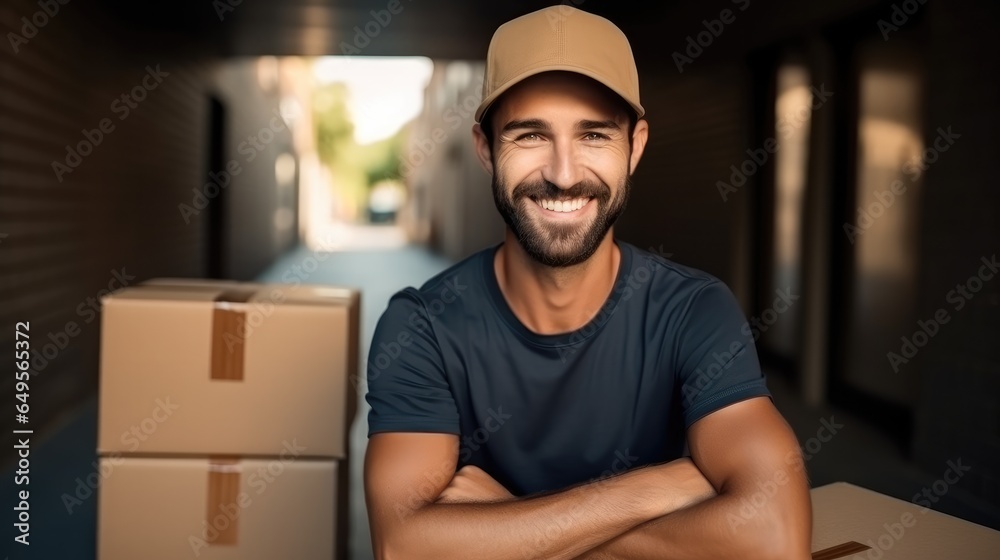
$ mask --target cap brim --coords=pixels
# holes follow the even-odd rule
[[[576,66],[568,65],[544,65],[524,71],[508,81],[502,86],[493,91],[490,95],[483,99],[475,114],[475,122],[480,122],[484,114],[498,97],[517,84],[532,76],[549,71],[567,71],[583,75],[593,79],[606,87],[623,99],[637,113],[637,118],[641,118],[644,114],[644,108],[637,102],[631,101],[621,90],[609,84],[613,81],[608,77],[599,74]]]

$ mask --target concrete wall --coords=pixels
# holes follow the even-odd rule
[[[409,145],[404,156],[404,170],[408,171],[406,181],[411,191],[411,200],[405,220],[417,241],[426,241],[433,249],[456,261],[503,239],[504,224],[494,205],[489,176],[478,163],[472,145],[473,114],[481,99],[483,64],[460,61],[438,61],[425,95],[425,112],[414,124],[409,136]]]

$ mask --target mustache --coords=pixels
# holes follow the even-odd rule
[[[570,200],[578,198],[594,198],[600,200],[606,200],[610,198],[611,190],[605,183],[589,180],[580,182],[567,189],[563,189],[550,182],[543,180],[522,182],[512,192],[511,199],[515,200],[525,197],[536,199],[561,200]]]

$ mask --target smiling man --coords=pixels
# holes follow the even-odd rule
[[[456,264],[418,288],[406,288],[392,297],[375,331],[371,349],[390,349],[368,366],[369,440],[365,464],[365,490],[375,556],[380,559],[647,559],[808,559],[812,522],[808,484],[797,439],[772,404],[745,319],[731,291],[716,278],[642,250],[614,237],[613,226],[627,204],[632,177],[649,138],[632,53],[625,35],[608,20],[567,6],[555,6],[514,19],[497,29],[488,52],[483,100],[472,132],[477,154],[491,180],[496,205],[507,225],[504,241]]]

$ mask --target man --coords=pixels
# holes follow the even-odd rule
[[[376,329],[371,350],[390,349],[369,364],[370,439],[365,462],[366,498],[376,559],[628,558],[809,559],[811,520],[809,488],[796,438],[771,402],[742,311],[723,282],[615,239],[612,227],[626,204],[631,177],[644,151],[648,135],[632,53],[625,35],[608,20],[567,6],[556,6],[520,17],[498,28],[489,47],[483,98],[473,131],[476,153],[492,179],[495,202],[507,225],[504,241],[461,262],[416,289],[407,288],[392,297]]]

